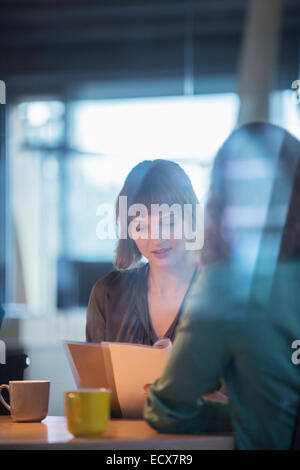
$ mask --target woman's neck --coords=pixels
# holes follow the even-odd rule
[[[173,292],[178,292],[179,289],[185,288],[190,284],[195,268],[195,266],[190,265],[186,263],[181,263],[175,266],[165,268],[150,264],[149,274],[148,281],[148,289],[154,292],[158,295],[163,296]]]

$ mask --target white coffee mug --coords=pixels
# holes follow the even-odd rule
[[[38,422],[42,420],[47,416],[49,399],[50,381],[44,380],[25,380],[23,381],[9,381],[9,385],[5,384],[0,386],[0,402],[9,410],[13,421],[34,421]],[[10,405],[3,399],[1,392],[5,388],[9,391]]]

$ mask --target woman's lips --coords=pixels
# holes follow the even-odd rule
[[[171,249],[172,248],[164,248],[166,249],[162,249],[153,251],[151,252],[158,258],[163,258],[167,256]]]

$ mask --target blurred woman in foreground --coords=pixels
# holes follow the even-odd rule
[[[295,350],[300,338],[300,294],[299,290],[300,264],[300,143],[284,130],[270,124],[256,123],[243,126],[232,134],[223,145],[216,158],[212,179],[211,196],[207,206],[203,258],[210,266],[203,270],[195,289],[191,294],[179,326],[172,353],[163,375],[149,389],[144,415],[149,424],[160,432],[194,433],[224,431],[232,425],[238,449],[288,449],[293,443],[297,407],[300,397],[300,348]],[[208,402],[202,396],[215,390],[221,376],[225,377],[230,405]]]

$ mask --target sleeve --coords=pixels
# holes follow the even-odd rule
[[[218,388],[220,381],[230,361],[230,355],[224,341],[224,336],[216,318],[210,315],[202,315],[201,319],[185,314],[178,328],[172,352],[162,377],[155,381],[153,385],[149,388],[144,411],[144,418],[152,427],[161,432],[180,433],[220,432],[232,430],[228,404],[207,400],[202,396],[213,392]]]
[[[87,311],[86,320],[86,342],[100,342],[105,340],[105,331],[106,325],[103,306],[104,302],[105,291],[102,281],[98,282],[93,286],[89,300]]]

